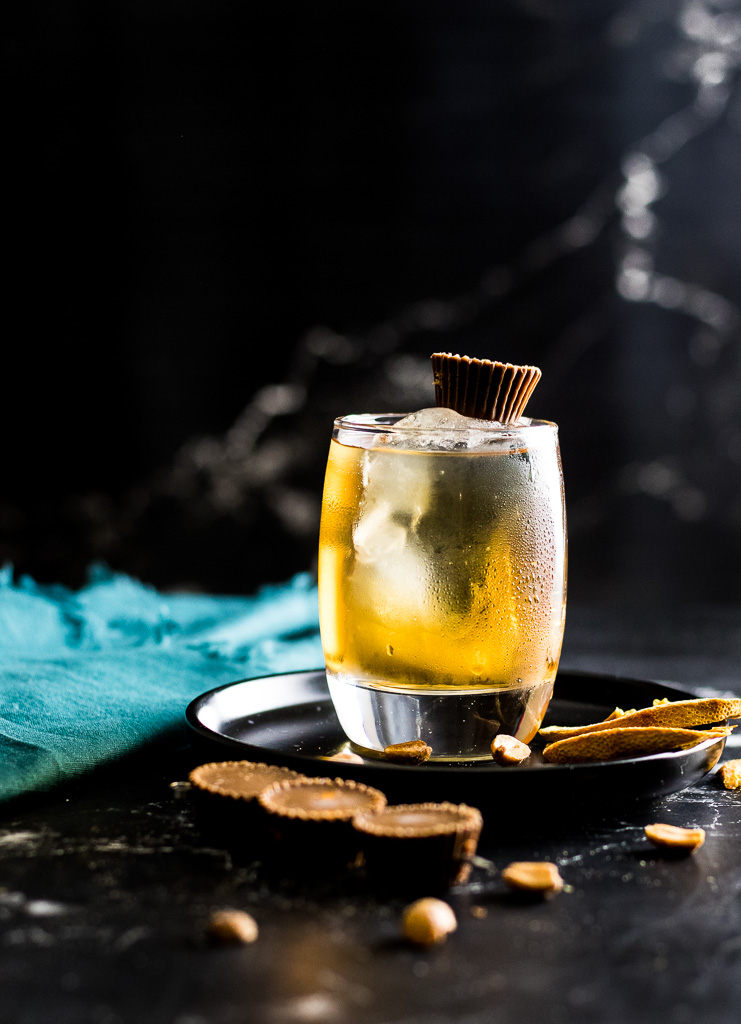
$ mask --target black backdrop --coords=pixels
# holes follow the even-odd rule
[[[160,586],[243,592],[313,566],[324,459],[334,414],[432,405],[429,353],[440,349],[541,365],[543,376],[528,411],[560,423],[569,515],[572,598],[588,601],[736,602],[741,559],[741,89],[741,6],[738,1],[518,0],[291,2],[44,0],[22,6],[3,43],[10,80],[5,128],[6,279],[1,554],[19,573],[76,586],[96,559]]]

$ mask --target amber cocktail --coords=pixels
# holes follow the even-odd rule
[[[563,484],[556,424],[523,418],[513,427],[463,416],[449,409],[429,409],[412,415],[350,415],[335,421],[325,481],[319,551],[320,624],[330,693],[343,729],[354,744],[372,751],[412,739],[424,739],[438,760],[465,760],[491,756],[490,741],[501,731],[528,742],[539,728],[552,693],[562,644],[566,590],[566,534]]]

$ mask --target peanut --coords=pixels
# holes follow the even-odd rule
[[[501,871],[502,878],[510,888],[551,896],[563,890],[564,883],[556,865],[550,862],[513,862]]]
[[[417,945],[429,946],[438,944],[446,940],[447,936],[456,930],[458,922],[450,905],[438,898],[426,897],[418,900],[406,907],[402,914],[402,933],[404,938]]]
[[[705,831],[701,828],[684,828],[666,824],[656,823],[645,827],[644,831],[648,839],[658,847],[670,849],[693,851],[703,844],[705,840]]]
[[[223,944],[248,944],[254,942],[258,936],[258,925],[252,916],[246,912],[233,909],[222,909],[212,913],[207,926],[207,932],[213,939]]]
[[[362,757],[353,752],[348,750],[343,750],[332,755],[328,755],[322,759],[330,761],[347,762],[347,763],[362,764],[364,763]]]
[[[500,734],[496,736],[491,745],[491,749],[494,760],[499,764],[504,765],[511,765],[520,764],[530,756],[531,751],[529,746],[521,741],[512,736],[504,734]]]
[[[741,788],[741,759],[733,759],[725,762],[721,765],[718,772],[723,784],[726,789],[737,789]]]
[[[423,740],[419,739],[385,746],[384,753],[387,758],[393,762],[409,764],[419,764],[429,759],[432,753],[432,748],[426,744]]]

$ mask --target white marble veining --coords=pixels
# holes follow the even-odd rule
[[[429,338],[429,347],[455,350],[515,294],[547,270],[568,265],[578,251],[612,253],[615,308],[654,307],[676,335],[673,360],[688,364],[679,381],[670,373],[649,399],[660,403],[654,414],[672,421],[691,440],[697,424],[703,424],[705,458],[689,452],[680,457],[668,438],[664,450],[637,442],[647,414],[627,401],[622,415],[637,416],[637,433],[607,485],[573,501],[569,509],[573,536],[636,495],[668,511],[681,523],[703,523],[738,530],[741,526],[741,363],[738,346],[741,296],[734,288],[709,285],[703,239],[674,225],[685,213],[687,177],[696,175],[695,188],[702,194],[704,169],[713,166],[707,147],[740,132],[741,6],[734,0],[685,0],[671,4],[625,3],[605,21],[599,45],[619,76],[623,63],[645,77],[645,90],[659,93],[653,124],[635,115],[637,131],[594,188],[583,194],[574,191],[571,210],[561,222],[522,242],[520,254],[506,263],[485,266],[459,291],[400,303],[383,319],[348,334],[319,323],[295,339],[282,378],[263,383],[224,434],[190,438],[154,478],[140,482],[124,500],[126,529],[134,531],[152,506],[164,499],[187,503],[189,519],[244,521],[246,505],[253,501],[268,509],[288,534],[306,545],[308,559],[318,530],[321,461],[313,484],[299,479],[307,450],[280,429],[300,430],[319,400],[325,403],[328,373],[338,367],[367,381],[367,401],[381,401],[384,390],[392,404],[413,407],[431,403],[431,376],[419,335]],[[600,344],[606,319],[580,311],[587,320],[559,333],[545,355],[543,388],[564,388],[577,360]],[[695,279],[679,275],[668,266],[667,225],[687,256],[685,265],[702,267]],[[603,113],[621,119],[619,95]],[[629,110],[637,88],[628,81],[624,100]],[[568,56],[568,42],[542,60]],[[540,79],[536,62],[527,79],[536,90]],[[544,9],[538,13],[546,22],[556,14]],[[334,412],[345,411],[339,395]]]

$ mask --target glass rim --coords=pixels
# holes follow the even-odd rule
[[[523,417],[515,423],[507,424],[491,421],[491,426],[482,426],[482,421],[476,419],[476,426],[462,425],[443,425],[435,427],[413,427],[398,425],[398,421],[411,414],[407,412],[397,413],[367,414],[347,414],[334,419],[334,429],[379,434],[397,431],[401,434],[414,435],[418,434],[435,435],[441,433],[466,433],[472,429],[490,432],[500,437],[519,434],[528,431],[546,429],[558,431],[558,425],[553,421]]]

